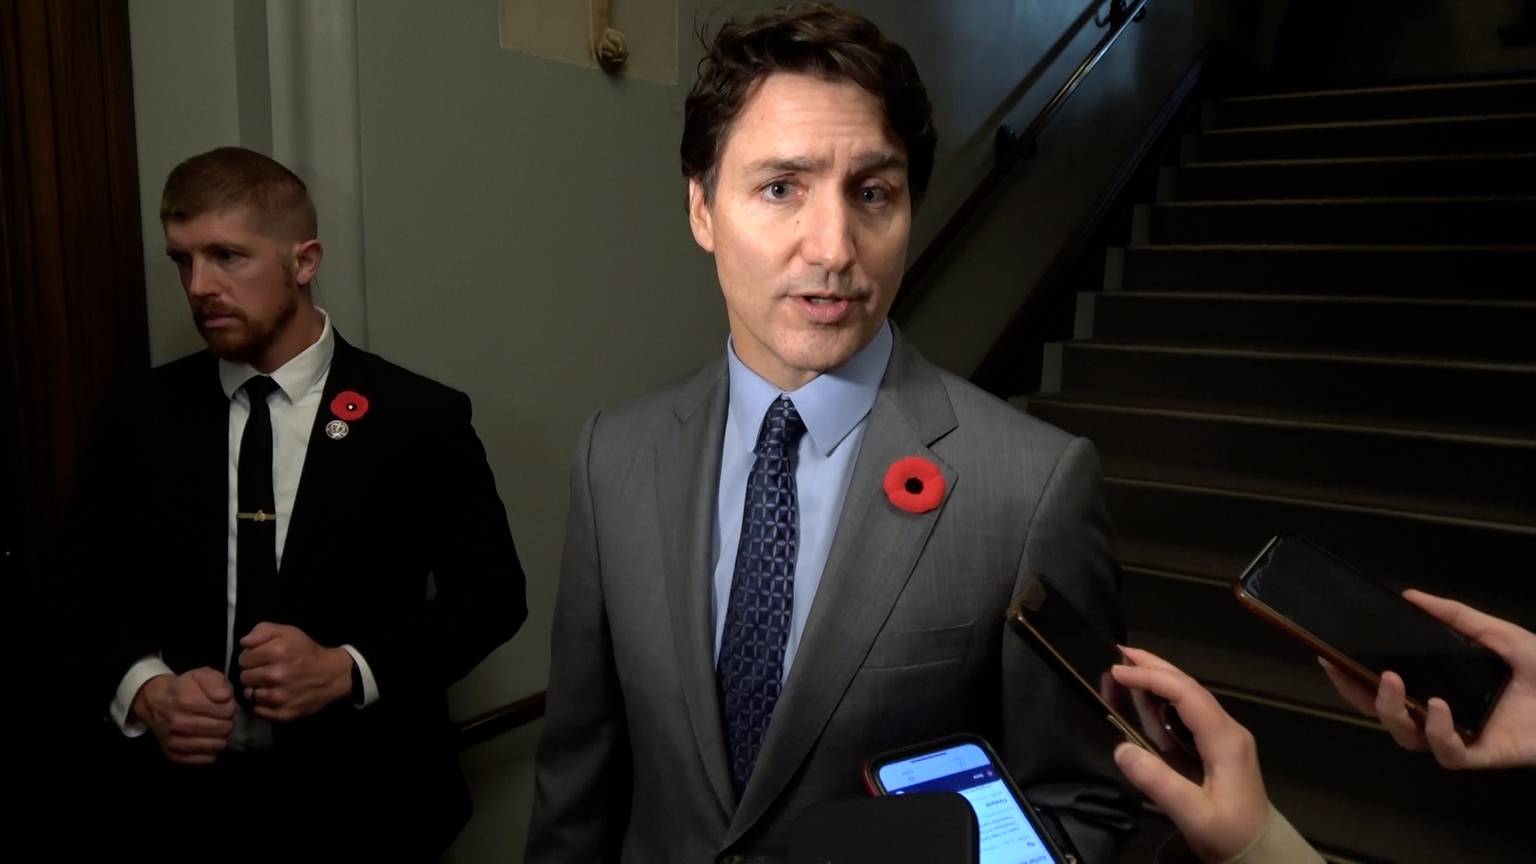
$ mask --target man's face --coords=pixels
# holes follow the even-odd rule
[[[196,325],[212,353],[221,358],[263,367],[262,359],[293,325],[302,304],[309,304],[307,290],[301,289],[313,276],[314,268],[307,260],[306,249],[316,241],[298,243],[280,239],[256,229],[248,207],[206,213],[185,221],[169,221],[165,226],[167,255],[177,267]]]
[[[698,180],[689,181],[690,223],[697,243],[715,258],[736,352],[747,366],[782,389],[791,390],[842,364],[871,341],[887,314],[901,282],[911,222],[905,147],[890,134],[881,100],[850,81],[830,81],[808,75],[775,73],[761,81],[731,128],[717,165],[715,187],[708,201]]]

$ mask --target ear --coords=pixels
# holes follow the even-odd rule
[[[715,246],[713,234],[712,215],[702,184],[698,178],[689,178],[688,183],[688,209],[690,226],[696,243],[705,251],[712,254]]]
[[[297,284],[307,289],[311,284],[317,274],[323,255],[323,247],[319,239],[312,239],[296,244],[293,248],[293,268]]]

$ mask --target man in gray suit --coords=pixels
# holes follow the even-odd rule
[[[1109,753],[1085,752],[1073,729],[1096,722],[1004,622],[1009,601],[1037,574],[1047,574],[1110,639],[1122,633],[1096,454],[1090,444],[1033,420],[925,361],[885,319],[902,277],[913,211],[929,180],[936,141],[928,98],[907,52],[856,13],[800,5],[721,27],[687,102],[682,150],[691,231],[715,261],[732,334],[723,357],[680,382],[592,418],[582,432],[574,469],[544,734],[540,746],[528,862],[775,860],[783,855],[792,822],[810,804],[861,793],[861,767],[876,753],[955,732],[988,737],[1034,800],[1055,806],[1090,861],[1104,860],[1126,818]]]

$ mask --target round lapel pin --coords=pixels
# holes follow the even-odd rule
[[[349,433],[350,429],[348,424],[342,420],[337,419],[328,422],[325,428],[325,432],[330,439],[335,440],[340,440],[346,437]]]

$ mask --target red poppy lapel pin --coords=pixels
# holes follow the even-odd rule
[[[365,396],[353,390],[343,390],[334,397],[329,406],[332,413],[336,418],[328,422],[325,428],[326,435],[333,440],[340,440],[346,437],[350,431],[349,423],[360,419],[366,415],[369,409],[369,401]]]
[[[883,488],[892,504],[908,513],[919,514],[933,510],[942,502],[945,490],[945,481],[939,468],[932,462],[920,456],[909,456],[898,460],[889,467],[884,479]]]

